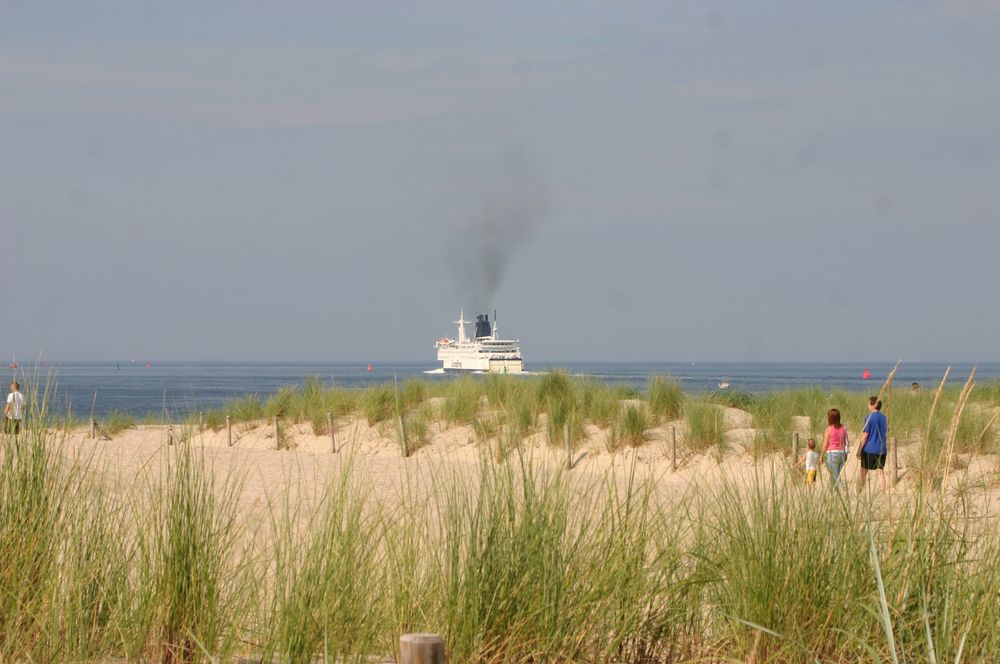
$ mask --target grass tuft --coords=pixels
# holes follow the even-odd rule
[[[689,404],[686,411],[688,428],[685,440],[687,447],[694,452],[703,452],[714,447],[717,451],[720,459],[723,451],[725,434],[724,416],[721,408],[714,403],[697,401]]]
[[[621,408],[613,426],[613,430],[609,439],[609,446],[611,450],[619,449],[624,446],[637,447],[645,443],[647,431],[650,427],[650,419],[642,405],[628,404]]]
[[[679,419],[682,415],[684,410],[684,394],[678,381],[661,376],[654,376],[649,380],[647,394],[648,404],[650,412],[657,421],[666,421]]]
[[[395,395],[392,385],[385,384],[365,389],[362,394],[361,401],[362,410],[369,426],[388,420],[395,414]]]

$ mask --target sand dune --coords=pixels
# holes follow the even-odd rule
[[[481,462],[495,462],[496,441],[480,441],[471,426],[432,424],[428,443],[415,449],[408,458],[402,458],[396,427],[389,421],[370,426],[361,416],[344,417],[335,428],[336,453],[332,452],[329,434],[316,435],[308,423],[284,425],[290,448],[279,450],[272,423],[264,422],[233,426],[233,445],[229,446],[226,429],[197,431],[180,426],[142,425],[122,431],[108,440],[90,440],[86,428],[74,429],[63,437],[64,454],[88,461],[93,469],[107,473],[111,480],[127,486],[145,475],[161,472],[169,440],[201,450],[219,478],[237,474],[246,479],[241,503],[249,509],[262,506],[290,487],[302,498],[316,494],[331,475],[350,459],[355,471],[370,480],[380,502],[393,499],[404,479],[442,468],[475,476]],[[717,452],[691,453],[685,447],[686,422],[679,420],[648,429],[644,445],[608,451],[609,431],[589,424],[584,427],[585,439],[574,445],[572,472],[583,481],[634,472],[654,481],[663,494],[680,492],[696,486],[711,487],[726,479],[743,483],[756,471],[779,474],[794,482],[804,481],[801,471],[791,467],[790,452],[754,459],[749,447],[758,431],[751,426],[750,413],[728,407],[723,414],[727,428],[721,461]],[[949,480],[953,490],[968,487],[1000,495],[1000,459],[986,455],[973,458],[958,456],[955,465],[959,470]],[[538,431],[522,440],[520,453],[537,467],[564,468],[568,454],[562,445],[552,445],[545,439],[543,414]],[[901,442],[898,454],[900,483],[896,491],[910,491],[915,486],[909,462],[919,447],[913,440]],[[793,423],[801,433],[799,453],[803,452],[811,422],[803,416]],[[845,480],[853,486],[860,466],[852,452],[845,471]],[[672,437],[677,436],[677,472],[672,471]],[[823,467],[817,484],[824,487],[830,479]]]

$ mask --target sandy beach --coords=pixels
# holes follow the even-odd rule
[[[496,440],[481,440],[471,425],[448,425],[443,419],[432,424],[428,442],[414,449],[408,459],[402,456],[397,425],[390,421],[369,425],[362,415],[339,418],[332,441],[327,433],[316,435],[309,423],[282,423],[282,437],[289,436],[287,449],[278,449],[273,423],[261,421],[232,426],[232,446],[225,428],[214,430],[181,425],[139,425],[114,434],[110,440],[92,440],[85,426],[54,435],[69,457],[87,459],[116,482],[127,484],[159,470],[171,448],[184,443],[203,455],[219,479],[236,474],[246,478],[240,503],[247,511],[266,504],[290,487],[303,498],[315,494],[348,462],[352,472],[370,482],[380,504],[393,501],[408,478],[428,477],[428,470],[445,468],[474,479],[483,463],[496,463]],[[633,472],[654,483],[663,496],[695,489],[713,488],[723,481],[743,483],[756,475],[778,473],[782,480],[805,484],[803,471],[792,467],[790,439],[786,452],[755,458],[750,448],[759,430],[754,428],[751,413],[735,408],[722,408],[726,431],[722,458],[715,452],[690,452],[686,447],[687,422],[682,418],[647,429],[644,444],[609,452],[610,429],[584,425],[585,439],[573,444],[571,474],[583,482],[598,482],[610,475],[622,477]],[[952,490],[974,486],[996,505],[1000,494],[1000,457],[992,454],[958,454],[950,481]],[[562,444],[550,444],[544,431],[546,414],[541,414],[537,432],[523,439],[518,453],[534,466],[554,471],[567,467],[567,452]],[[897,456],[899,483],[894,492],[905,493],[917,488],[909,461],[919,450],[919,436],[899,441]],[[793,427],[799,434],[798,454],[803,454],[812,425],[809,416],[794,416]],[[852,452],[842,475],[852,491],[856,489],[859,462]],[[814,489],[826,489],[830,478],[822,466]],[[676,435],[677,471],[673,470],[672,451]],[[624,406],[640,404],[637,400],[624,402]]]

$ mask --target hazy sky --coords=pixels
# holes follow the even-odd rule
[[[0,354],[57,359],[426,360],[433,366],[433,340],[451,333],[460,307],[499,309],[501,331],[520,338],[527,362],[583,360],[1000,360],[1000,4],[997,0],[798,2],[445,2],[394,3],[274,2],[0,2]]]

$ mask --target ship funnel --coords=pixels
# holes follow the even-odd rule
[[[476,319],[475,338],[483,338],[490,337],[492,333],[489,321],[488,314],[479,314]]]

